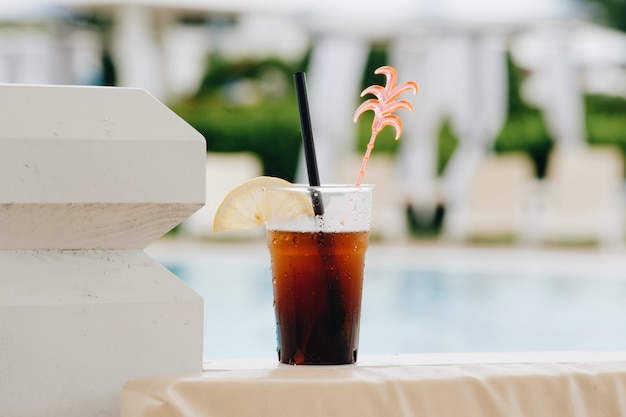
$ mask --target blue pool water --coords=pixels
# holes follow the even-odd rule
[[[547,253],[541,252],[489,250],[444,250],[415,247],[390,248],[373,246],[368,252],[365,272],[359,353],[363,355],[401,353],[436,352],[571,350],[626,350],[626,256],[563,252]],[[181,250],[171,251],[160,250],[153,255],[205,299],[205,328],[204,359],[274,356],[276,344],[269,259],[262,245],[240,246],[232,244],[220,248],[210,247],[196,251]]]

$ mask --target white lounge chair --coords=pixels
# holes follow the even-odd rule
[[[481,240],[501,240],[514,241],[522,237],[525,233],[527,204],[535,178],[534,166],[527,155],[519,153],[509,153],[505,154],[487,154],[472,172],[467,190],[453,205],[447,206],[444,221],[444,233],[446,237],[456,241]]]
[[[197,238],[218,237],[213,231],[213,220],[219,205],[228,192],[241,183],[252,178],[262,175],[263,171],[261,162],[257,156],[249,152],[233,153],[224,153],[208,152],[206,160],[206,205],[191,216],[180,225],[180,234]],[[219,236],[226,238],[253,237],[262,235],[262,231],[253,230],[251,231],[235,232]]]
[[[603,245],[621,245],[624,235],[624,200],[623,196],[624,174],[624,162],[621,152],[614,147],[600,146],[557,148],[551,154],[543,187],[543,209],[538,217],[537,232],[538,240],[542,242],[568,244],[595,243]]]

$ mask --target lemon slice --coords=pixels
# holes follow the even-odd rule
[[[293,185],[289,182],[276,177],[262,176],[247,181],[236,187],[228,193],[218,208],[214,219],[213,228],[214,232],[224,232],[251,229],[259,227],[269,220],[276,221],[294,219],[305,216],[314,216],[311,202],[305,194],[295,193],[282,190],[279,188]]]

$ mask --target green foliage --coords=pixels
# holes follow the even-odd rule
[[[517,115],[526,113],[529,109],[529,107],[523,100],[521,96],[521,86],[524,74],[520,68],[516,66],[509,52],[506,57],[508,86],[507,91],[507,110],[509,116]]]
[[[538,177],[543,177],[545,173],[548,157],[553,145],[553,142],[548,133],[542,116],[538,109],[528,109],[524,112],[519,114],[510,115],[500,133],[496,139],[494,146],[496,152],[526,152],[534,162],[536,173]]]
[[[294,180],[301,143],[299,120],[296,106],[287,100],[277,102],[270,102],[251,107],[245,107],[241,106],[233,107],[214,101],[201,105],[182,104],[173,108],[207,139],[207,149],[213,152],[253,152],[261,159],[264,169],[264,174],[283,178],[290,181]]]
[[[509,84],[508,117],[504,127],[496,139],[495,148],[496,152],[506,152],[519,151],[528,153],[534,162],[538,177],[544,176],[549,154],[553,146],[553,140],[550,136],[540,111],[524,103],[520,96],[520,87],[524,74],[508,57]],[[588,142],[592,144],[607,144],[619,147],[626,154],[626,102],[623,98],[594,95],[585,96],[585,120],[587,131]]]
[[[198,92],[197,97],[212,96],[225,86],[231,83],[245,79],[259,80],[269,71],[276,70],[283,74],[287,77],[297,71],[298,64],[289,64],[282,60],[271,57],[262,60],[248,59],[244,59],[236,61],[229,61],[217,56],[211,56],[209,69],[203,78]]]
[[[553,142],[549,135],[540,111],[536,108],[528,105],[521,97],[520,90],[524,74],[522,70],[516,66],[509,53],[507,59],[508,85],[508,116],[494,143],[494,151],[499,152],[523,152],[528,154],[534,163],[537,176],[543,177]]]
[[[173,110],[203,134],[207,141],[207,149],[216,152],[228,152],[247,151],[257,154],[264,165],[264,174],[294,180],[301,146],[300,130],[292,73],[305,67],[308,54],[301,63],[291,64],[274,59],[227,62],[214,57],[211,62],[211,66],[202,83],[202,87],[196,96],[172,105]],[[509,79],[508,118],[495,141],[494,148],[495,152],[526,152],[534,161],[538,176],[544,176],[547,159],[553,145],[540,111],[524,102],[519,93],[524,74],[508,57]],[[586,120],[589,142],[596,144],[613,144],[626,151],[626,100],[599,96],[586,97]],[[244,105],[230,102],[223,92],[225,88],[241,80],[261,81],[268,72],[280,73],[284,77],[282,94],[268,94],[257,103]],[[458,144],[458,139],[447,121],[443,121],[438,140],[438,172],[440,176]],[[376,68],[388,64],[385,45],[374,45],[371,50],[363,76],[362,86],[385,83],[385,77],[373,74]],[[355,151],[364,152],[370,137],[373,112],[366,112],[358,119]],[[399,142],[394,140],[395,133],[392,127],[386,127],[378,136],[374,152],[395,154],[399,148]]]
[[[442,125],[438,140],[438,150],[437,173],[438,175],[442,175],[447,164],[458,145],[458,139],[453,130],[448,119]]]
[[[589,142],[593,144],[612,145],[621,149],[626,157],[626,99],[618,97],[611,97],[605,96],[591,95],[586,97],[585,104],[587,112],[586,121],[587,134]]]
[[[290,181],[294,180],[301,144],[300,128],[293,84],[293,73],[298,70],[299,64],[290,64],[271,58],[260,60],[225,61],[217,57],[212,57],[210,69],[203,79],[201,88],[196,96],[172,105],[172,109],[203,135],[207,142],[207,150],[214,152],[253,152],[260,158],[264,168],[264,174],[283,178]],[[225,91],[234,84],[243,81],[250,82],[259,96],[252,104],[231,102]],[[263,78],[270,72],[282,76],[278,84],[274,83],[268,88],[262,89]]]
[[[357,132],[356,150],[359,152],[365,152],[368,143],[371,135],[374,112],[369,111],[362,114],[357,121]],[[386,153],[395,154],[400,146],[399,141],[395,141],[395,131],[392,127],[387,126],[379,133],[376,139],[376,145],[372,152],[373,153]]]
[[[585,97],[585,107],[588,113],[592,115],[600,114],[626,116],[626,99],[619,97],[600,95],[589,95]]]
[[[373,44],[371,47],[361,79],[361,89],[365,89],[366,87],[377,84],[378,85],[384,85],[386,79],[384,75],[380,75],[374,74],[374,71],[381,66],[388,65],[387,47],[383,44]]]
[[[213,152],[229,152],[246,151],[255,153],[262,161],[265,174],[280,177],[292,181],[295,177],[301,144],[299,120],[292,79],[293,73],[306,67],[310,54],[307,54],[300,63],[290,64],[271,58],[260,60],[247,59],[235,62],[226,61],[216,56],[211,57],[209,68],[196,95],[171,106],[178,114],[200,132],[207,139],[207,149]],[[233,84],[243,80],[260,81],[270,71],[278,71],[284,75],[287,87],[284,96],[268,96],[253,106],[230,103],[224,91]],[[377,68],[387,63],[386,49],[382,44],[372,47],[363,76],[363,88],[368,85],[385,83],[386,77],[372,73]],[[370,137],[373,112],[366,112],[357,122],[358,135],[355,142],[355,151],[364,152]],[[387,127],[378,136],[374,152],[395,153],[399,146],[393,128]]]
[[[586,0],[582,2],[595,6],[592,10],[592,14],[599,23],[602,24],[608,25],[614,28],[622,31],[626,31],[626,2],[623,0]]]

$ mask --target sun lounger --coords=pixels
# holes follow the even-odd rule
[[[186,220],[180,226],[180,232],[185,235],[197,238],[216,237],[212,230],[213,220],[220,203],[230,190],[245,181],[261,175],[263,171],[261,162],[257,156],[248,152],[234,153],[223,153],[207,152],[206,165],[206,205]],[[260,235],[258,230],[235,232],[229,233],[227,237],[248,237]]]
[[[468,188],[458,202],[446,207],[446,212],[444,220],[444,232],[446,237],[457,241],[480,240],[516,240],[524,234],[526,207],[535,176],[534,168],[528,156],[520,153],[490,154],[485,156],[475,169],[471,175]]]
[[[543,187],[543,207],[538,217],[537,232],[539,241],[546,243],[570,244],[593,243],[604,245],[618,245],[622,242],[624,230],[623,199],[624,163],[621,153],[615,148],[610,147],[590,146],[554,150],[550,158],[546,177]]]

